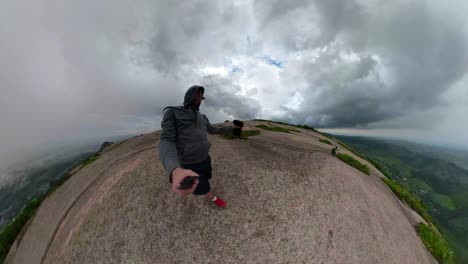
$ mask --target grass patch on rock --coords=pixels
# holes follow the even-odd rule
[[[430,224],[428,225],[423,223],[419,223],[416,227],[417,232],[426,247],[436,259],[437,259],[439,263],[446,264],[455,264],[455,258],[454,253],[448,243],[444,238],[434,226]]]
[[[256,136],[261,134],[261,131],[259,130],[245,130],[247,131],[242,131],[241,136],[236,136],[231,133],[224,134],[220,135],[221,138],[229,140],[238,139],[247,139],[252,136]]]
[[[369,175],[369,167],[366,165],[361,163],[357,160],[350,156],[346,154],[341,153],[337,153],[336,156],[341,160],[351,166],[355,168],[368,175]]]
[[[295,125],[283,122],[277,121],[268,120],[260,119],[254,119],[254,121],[258,121],[267,122],[270,127],[278,128],[277,126],[274,126],[270,124],[273,123],[287,126],[301,128],[307,127],[307,129],[311,129],[315,131],[317,131],[314,129],[306,126],[296,125]],[[298,130],[293,128],[282,128],[284,129],[295,132],[301,133],[302,132]],[[260,125],[258,126],[262,126],[269,127],[265,125]],[[282,132],[284,131],[280,131],[278,132]],[[282,127],[278,127],[280,128]],[[267,128],[266,130],[268,130]]]
[[[348,145],[336,139],[331,135],[317,131],[320,134],[334,140],[343,147],[351,152],[355,155],[368,161],[387,177],[382,179],[390,188],[398,198],[409,206],[421,216],[428,224],[421,223],[416,226],[416,230],[422,241],[427,248],[438,262],[444,264],[452,264],[456,263],[454,252],[450,245],[438,230],[434,224],[425,205],[406,187],[393,180],[389,179],[391,174],[387,168],[375,160],[369,158],[357,151],[356,151]],[[337,157],[343,161],[369,175],[369,168],[363,164],[346,154],[338,153]],[[431,198],[435,204],[437,203],[449,210],[453,210],[456,206],[455,201],[444,195],[432,195]],[[431,189],[431,187],[421,181],[413,184],[421,185],[421,189],[427,191]],[[311,129],[305,127],[300,128]]]
[[[319,139],[320,142],[331,145],[333,146],[333,145],[329,140],[323,139]]]
[[[83,167],[86,166],[95,161],[98,159],[99,159],[100,155],[98,154],[94,154],[96,155],[93,155],[88,158],[81,163],[81,164]]]
[[[295,131],[293,130],[288,129],[281,127],[274,126],[262,125],[257,125],[254,127],[260,128],[265,130],[277,132],[290,133],[290,131]]]
[[[421,200],[415,197],[408,188],[404,186],[393,180],[386,178],[381,179],[385,182],[396,195],[397,197],[408,205],[418,213],[424,219],[428,222],[432,222],[429,214],[426,207],[424,205]]]
[[[364,155],[351,148],[350,146],[342,142],[337,140],[338,144],[342,146],[344,148],[348,150],[354,154],[355,155],[363,159],[369,160],[368,159],[365,155]],[[330,134],[330,138],[334,138],[331,136]]]
[[[261,134],[261,131],[259,130],[246,130],[248,131],[243,131],[241,135],[242,136],[247,137],[247,138],[252,136],[256,136]]]
[[[321,133],[312,127],[310,127],[306,125],[302,124],[297,124],[299,125],[292,125],[295,127],[308,130],[311,130],[315,132],[319,133]]]
[[[391,174],[387,168],[375,160],[364,156],[364,158],[368,161],[378,170],[388,178],[392,178],[390,176]]]

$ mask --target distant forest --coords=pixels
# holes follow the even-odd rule
[[[62,160],[44,164],[39,167],[20,169],[12,173],[16,174],[16,178],[11,185],[0,186],[0,229],[18,215],[24,206],[34,199],[45,193],[55,181],[60,180],[64,173],[78,164],[81,160],[90,155],[89,153],[84,153]]]
[[[461,167],[460,163],[468,164],[468,152],[464,153],[459,150],[450,151],[449,149],[400,141],[385,140],[363,137],[337,136],[333,136],[342,141],[369,158],[378,162],[386,174],[411,190],[428,208],[431,215],[439,229],[447,239],[455,251],[457,263],[468,263],[468,170]]]

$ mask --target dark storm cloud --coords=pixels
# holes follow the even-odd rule
[[[318,31],[322,33],[308,40],[323,49],[318,53],[319,59],[309,62],[303,62],[303,72],[307,75],[308,87],[303,93],[305,101],[300,109],[296,110],[296,120],[307,121],[319,126],[366,126],[373,122],[380,121],[436,107],[442,104],[442,95],[464,76],[468,69],[467,38],[463,22],[458,17],[451,17],[442,11],[430,7],[428,3],[421,1],[413,1],[409,3],[389,3],[377,5],[355,1],[316,1],[307,7],[294,1],[286,10],[302,7],[320,18]],[[292,17],[269,15],[270,23],[288,21]],[[359,59],[350,61],[343,57],[343,53],[355,55]],[[289,41],[280,39],[277,43],[286,43]]]
[[[377,0],[283,1],[152,1],[146,0],[124,1],[102,0],[63,1],[41,0],[25,4],[21,1],[5,0],[4,8],[0,9],[0,111],[0,167],[8,160],[18,160],[35,150],[58,143],[116,135],[151,132],[159,128],[163,107],[170,105],[178,105],[188,87],[196,83],[207,87],[207,99],[202,109],[214,123],[229,117],[245,119],[257,117],[279,118],[294,123],[305,123],[316,126],[380,126],[397,127],[414,126],[426,128],[429,120],[424,113],[434,114],[438,119],[453,122],[463,116],[466,93],[468,55],[465,16],[466,5],[464,1],[381,1]],[[457,118],[443,118],[456,107]],[[456,127],[445,122],[445,127]]]
[[[66,142],[123,134],[150,132],[159,128],[162,110],[165,106],[174,104],[178,98],[182,98],[186,88],[201,77],[199,71],[204,65],[222,64],[225,56],[231,56],[238,51],[234,44],[246,25],[239,21],[249,22],[242,7],[229,2],[194,1],[181,3],[174,1],[152,1],[140,0],[129,2],[109,1],[39,1],[26,5],[20,2],[7,0],[0,12],[0,21],[4,26],[0,27],[0,83],[2,94],[0,98],[0,120],[2,128],[0,133],[0,166],[18,160],[40,148]],[[226,115],[231,114],[226,107]]]
[[[250,19],[245,11],[242,7],[236,6],[231,2],[223,1],[207,2],[209,1],[195,1],[185,2],[171,1],[162,9],[158,9],[157,14],[151,23],[157,25],[155,28],[155,33],[148,43],[151,52],[149,56],[152,64],[160,71],[172,73],[179,71],[181,66],[195,66],[208,63],[223,63],[224,59],[233,55],[239,53],[240,38],[245,38],[244,34],[249,24]]]

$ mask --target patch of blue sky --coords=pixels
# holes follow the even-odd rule
[[[267,55],[265,55],[261,57],[263,60],[269,64],[273,65],[279,68],[282,68],[283,67],[283,63],[281,61],[273,59],[273,58]]]
[[[229,58],[224,58],[224,66],[230,73],[243,72],[244,70],[240,67],[239,63],[234,62],[233,59]]]
[[[240,67],[236,66],[233,66],[231,69],[231,73],[242,72],[243,71]]]

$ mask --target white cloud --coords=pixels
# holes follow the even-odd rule
[[[116,134],[148,132],[158,128],[164,106],[181,104],[186,89],[194,84],[206,85],[206,101],[202,108],[214,122],[235,118],[272,118],[295,123],[304,123],[314,126],[330,126],[372,128],[422,129],[438,135],[446,134],[468,145],[465,136],[468,130],[460,120],[466,115],[468,43],[464,1],[412,1],[408,2],[354,1],[204,1],[200,0],[188,2],[139,0],[135,1],[61,1],[43,0],[27,3],[5,0],[0,17],[0,84],[2,95],[0,99],[0,158],[4,163],[7,159],[16,160],[40,147]],[[280,68],[265,61],[266,56],[282,63]]]
[[[219,75],[223,77],[227,77],[229,73],[227,69],[223,66],[219,67],[204,67],[200,70],[202,75]]]

